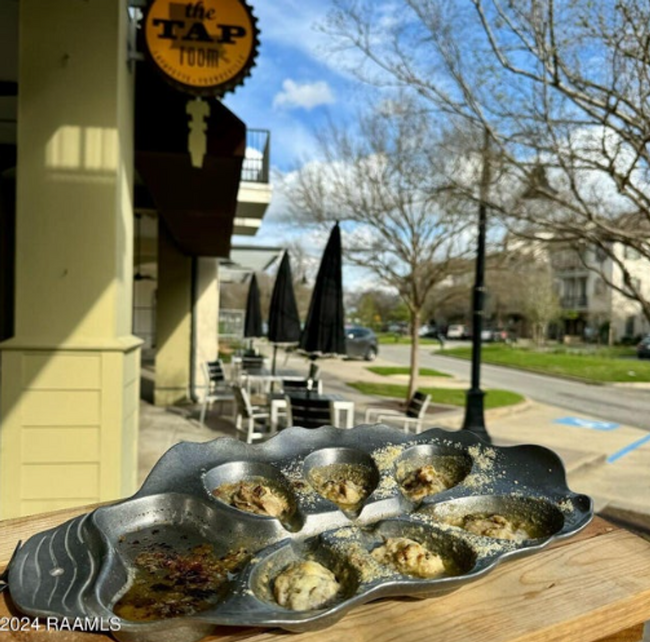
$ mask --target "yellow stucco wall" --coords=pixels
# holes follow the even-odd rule
[[[159,223],[158,240],[158,292],[156,312],[157,351],[155,360],[156,376],[154,399],[156,405],[167,406],[185,401],[189,398],[191,341],[192,263],[191,258],[181,253],[175,244],[161,219]]]
[[[137,413],[139,390],[136,362],[138,350],[136,345],[133,350],[125,353],[118,351],[5,351],[3,363],[12,374],[12,385],[3,386],[2,406],[11,408],[8,416],[3,418],[1,447],[4,455],[0,472],[0,502],[4,515],[24,515],[122,497],[134,491],[136,475]]]
[[[133,172],[133,76],[127,63],[127,3],[110,0],[21,0],[20,12],[15,337],[0,345],[2,353],[2,379],[0,389],[0,519],[124,496],[133,493],[136,483],[140,340],[130,335],[133,252],[132,178]]]
[[[194,306],[194,388],[193,392],[198,399],[202,401],[208,389],[208,382],[203,371],[203,364],[207,361],[215,360],[219,353],[218,345],[219,293],[218,270],[218,260],[211,257],[202,257],[197,259],[196,272],[196,290]]]

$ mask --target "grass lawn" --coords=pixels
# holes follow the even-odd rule
[[[379,344],[411,344],[411,339],[410,335],[399,335],[392,333],[377,333],[376,332]],[[426,338],[422,337],[418,340],[420,345],[435,344],[439,344],[438,340],[433,338]]]
[[[545,374],[571,376],[590,382],[650,382],[650,361],[620,358],[620,354],[630,354],[619,350],[610,351],[606,349],[592,353],[565,351],[553,351],[543,352],[525,348],[491,345],[482,347],[482,362],[500,365],[504,365]],[[443,354],[467,359],[471,358],[471,348],[446,349]]]
[[[546,349],[542,349],[542,351],[554,354],[568,354],[582,356],[597,356],[605,358],[615,358],[632,357],[636,358],[636,351],[635,347],[629,346],[598,346],[592,345],[580,347],[571,346],[557,345]]]
[[[389,367],[373,366],[371,367],[367,367],[368,370],[376,374],[384,376],[399,375],[410,375],[410,368],[406,367]],[[421,368],[419,371],[419,376],[426,377],[450,377],[451,375],[428,368]]]
[[[406,399],[407,386],[396,384],[379,384],[363,382],[353,382],[347,384],[364,394],[391,397],[402,399]],[[423,392],[430,394],[434,403],[457,406],[464,406],[466,399],[466,391],[457,389],[431,388],[418,388]],[[484,403],[486,409],[514,405],[524,400],[523,396],[513,392],[502,390],[487,390]]]

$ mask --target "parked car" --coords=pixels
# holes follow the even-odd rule
[[[355,326],[346,328],[346,353],[348,358],[362,358],[368,361],[372,361],[378,356],[378,341],[374,332],[368,328]]]
[[[639,359],[650,358],[650,335],[647,335],[636,345],[637,355]]]
[[[470,338],[471,334],[467,325],[461,324],[450,324],[447,330],[446,337],[448,339],[465,339]]]

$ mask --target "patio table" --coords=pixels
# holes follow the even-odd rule
[[[291,642],[338,642],[342,640],[384,642],[419,642],[426,640],[445,642],[636,642],[642,639],[644,622],[650,619],[650,543],[599,518],[580,533],[531,556],[505,562],[484,577],[448,595],[422,600],[398,599],[382,600],[356,607],[341,620],[326,629],[291,635]],[[55,526],[95,507],[82,508],[0,522],[0,568],[6,564],[18,540]],[[285,637],[270,629],[217,627],[205,642],[276,642]],[[8,642],[41,641],[100,642],[109,635],[74,632],[57,634],[31,630],[24,632],[3,632],[2,639]],[[0,595],[0,619],[18,616],[6,592]]]
[[[249,394],[251,393],[251,388],[255,388],[260,390],[264,394],[270,393],[275,383],[282,383],[283,380],[297,380],[304,381],[305,377],[294,373],[288,374],[279,373],[273,374],[269,369],[260,369],[258,370],[250,370],[242,372],[241,378],[245,385]]]

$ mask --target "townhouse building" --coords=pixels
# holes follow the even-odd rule
[[[650,324],[643,314],[641,303],[632,300],[620,291],[608,284],[612,283],[624,291],[623,271],[610,256],[599,248],[584,243],[579,245],[559,244],[549,244],[548,251],[555,285],[562,311],[559,330],[562,336],[569,337],[608,340],[614,342],[650,332]],[[641,291],[644,298],[650,297],[650,262],[632,248],[615,243],[612,250],[617,259],[633,277],[635,288]]]

